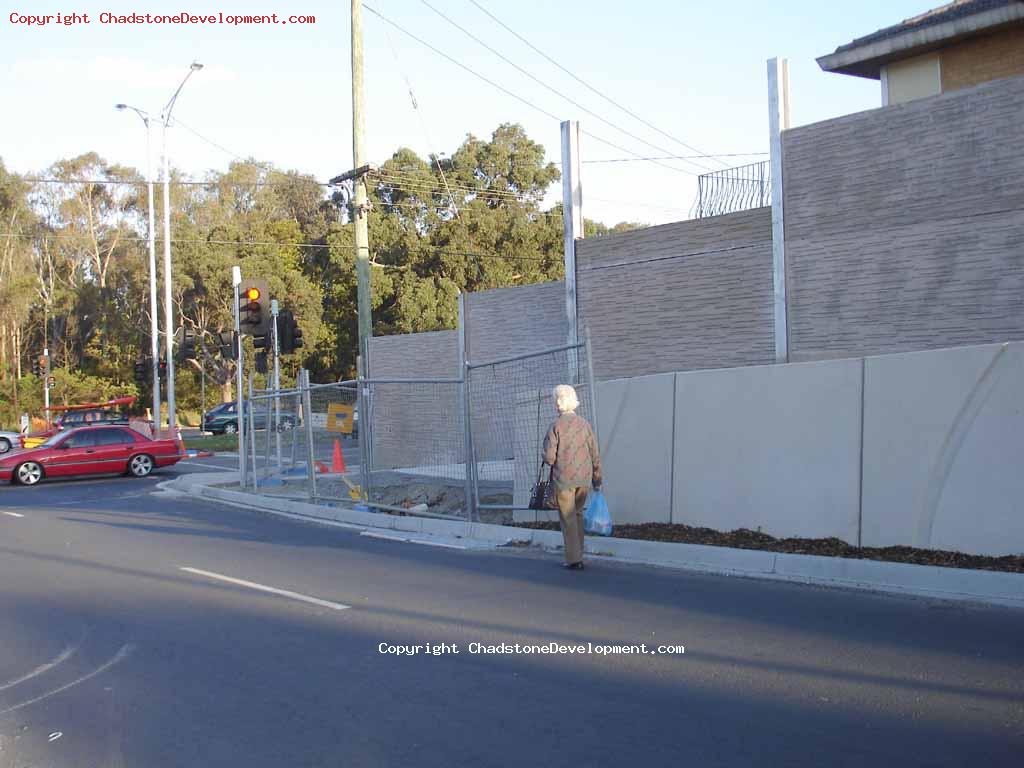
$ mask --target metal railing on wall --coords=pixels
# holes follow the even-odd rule
[[[694,219],[720,215],[767,206],[771,205],[771,173],[769,160],[759,162],[704,174],[698,177],[698,195],[691,214]]]

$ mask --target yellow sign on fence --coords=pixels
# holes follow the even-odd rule
[[[329,403],[327,415],[327,431],[336,432],[347,434],[352,434],[353,430],[353,426],[354,406],[337,403]]]

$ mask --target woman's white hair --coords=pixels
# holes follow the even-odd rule
[[[579,401],[575,389],[569,385],[562,384],[555,387],[553,391],[553,395],[556,407],[559,413],[566,413],[573,412],[579,407]]]

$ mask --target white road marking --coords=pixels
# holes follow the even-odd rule
[[[350,606],[268,586],[198,569],[187,567],[181,567],[180,570],[197,575],[261,591],[336,610],[344,610],[350,608]]]
[[[3,511],[3,514],[6,515],[17,518],[23,518],[24,516],[23,514],[12,512],[7,511]]]
[[[49,662],[38,667],[22,677],[5,683],[0,684],[0,691],[8,689],[42,674],[57,666],[72,656],[77,649],[77,645],[63,650],[56,658]]]
[[[52,733],[48,736],[48,741],[52,743],[53,742],[61,738],[63,734],[60,731]]]
[[[48,692],[42,695],[0,711],[0,716],[16,711],[68,690],[99,675],[114,666],[125,658],[134,650],[134,646],[126,643],[117,653],[114,657],[95,670],[61,687]]]

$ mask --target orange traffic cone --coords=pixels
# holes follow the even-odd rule
[[[343,453],[341,449],[339,441],[335,438],[331,469],[332,473],[343,473],[347,471],[344,460]]]

